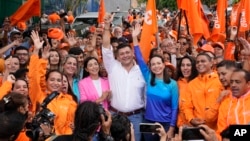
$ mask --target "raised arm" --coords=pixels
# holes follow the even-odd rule
[[[15,46],[18,46],[22,44],[17,40],[16,40],[11,43],[7,45],[0,49],[0,56],[1,56],[7,51],[11,48]]]
[[[110,31],[110,27],[112,20],[113,22],[114,13],[113,15],[107,14],[104,19],[105,23],[104,26],[103,37],[103,41],[102,46],[105,48],[109,49],[111,48],[110,39],[111,36]]]
[[[132,32],[132,35],[134,47],[134,51],[137,62],[144,77],[145,81],[148,81],[148,78],[150,74],[150,71],[148,67],[143,58],[141,51],[139,47],[139,43],[137,38],[141,31],[141,28],[140,24],[137,23],[134,28]]]

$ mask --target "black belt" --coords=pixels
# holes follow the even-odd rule
[[[121,115],[130,116],[136,114],[138,114],[142,112],[143,108],[138,109],[130,112],[122,112],[116,109],[111,106],[110,105],[109,110],[110,110],[116,113]]]

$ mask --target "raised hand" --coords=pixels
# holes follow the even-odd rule
[[[132,37],[137,37],[141,32],[141,25],[138,23],[136,23],[132,31]]]
[[[243,47],[242,54],[242,55],[249,56],[250,56],[250,45],[247,40],[241,37],[237,40],[239,40]]]
[[[33,30],[31,33],[31,38],[33,41],[35,49],[38,50],[42,48],[43,46],[44,41],[40,41],[40,38],[38,32]]]
[[[104,18],[104,22],[105,24],[109,24],[112,23],[115,13],[111,14],[106,14]]]
[[[48,46],[45,46],[42,52],[42,58],[44,59],[48,59],[50,55],[50,47],[51,49],[50,45],[46,45]]]
[[[74,47],[72,46],[76,45],[77,41],[74,36],[73,34],[69,33],[67,33],[67,39],[70,46],[70,47]]]

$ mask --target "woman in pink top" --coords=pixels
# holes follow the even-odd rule
[[[111,93],[108,80],[107,78],[100,77],[99,72],[100,74],[100,66],[97,59],[94,57],[89,57],[85,59],[84,64],[84,71],[83,78],[79,83],[80,101],[80,102],[89,101],[94,101],[99,104],[102,104],[105,109],[109,108],[108,107],[108,100],[111,94]]]

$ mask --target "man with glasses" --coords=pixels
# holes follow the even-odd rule
[[[14,51],[14,55],[18,56],[20,63],[20,68],[27,68],[28,62],[29,64],[29,52],[27,48],[22,46],[17,47]]]

